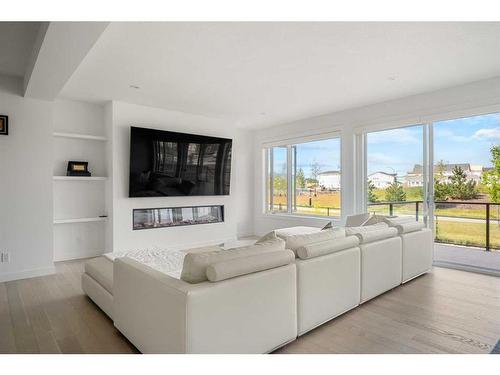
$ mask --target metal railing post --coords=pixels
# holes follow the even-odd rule
[[[417,201],[415,202],[416,206],[416,221],[419,221],[419,202]]]
[[[490,251],[490,204],[488,203],[486,203],[486,251]]]
[[[389,216],[393,216],[393,203],[389,203]]]

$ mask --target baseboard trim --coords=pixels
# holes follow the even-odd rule
[[[44,276],[48,275],[55,274],[55,267],[53,266],[51,267],[41,268],[37,269],[27,270],[16,272],[5,273],[0,275],[0,282],[5,282],[17,280],[30,278]]]

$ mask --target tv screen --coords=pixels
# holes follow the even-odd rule
[[[208,195],[229,195],[230,186],[232,139],[220,138],[135,127],[131,127],[129,197],[185,196]]]

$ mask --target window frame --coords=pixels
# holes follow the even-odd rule
[[[308,214],[309,215],[294,213],[293,209],[295,192],[294,193],[295,184],[293,180],[295,175],[293,170],[296,157],[294,153],[296,145],[306,143],[334,139],[338,139],[340,144],[339,150],[340,174],[342,182],[343,168],[342,158],[343,148],[343,141],[341,131],[334,131],[323,133],[298,137],[294,137],[267,142],[262,143],[262,148],[264,160],[264,174],[263,215],[280,216],[299,218],[315,218],[336,220],[340,220],[342,216],[343,199],[342,196],[343,184],[341,181],[340,192],[341,196],[340,203],[341,216],[332,216]],[[273,156],[272,149],[275,147],[286,147],[287,151],[287,207],[286,211],[274,211],[270,209],[273,202],[273,186],[271,177],[273,161]]]

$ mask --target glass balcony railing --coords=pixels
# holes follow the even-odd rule
[[[493,250],[500,250],[500,203],[456,201],[435,201],[434,220],[435,242],[449,244],[484,248],[488,251]],[[369,211],[376,213],[387,215],[408,216],[414,216],[417,221],[423,220],[423,201],[406,201],[404,202],[378,202],[369,204]]]

